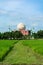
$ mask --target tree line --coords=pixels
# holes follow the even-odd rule
[[[14,31],[16,32],[13,31],[11,32],[7,32],[1,33],[0,31],[0,39],[15,39],[22,38],[23,35],[18,31]]]
[[[25,36],[19,31],[15,31],[14,33],[14,31],[10,32],[6,32],[2,33],[0,31],[0,39],[30,39],[30,37],[34,36],[35,39],[41,38],[42,40],[43,36],[43,30],[40,30],[36,33],[32,33],[32,34],[31,36],[31,31],[29,35]]]
[[[34,38],[41,39],[43,38],[43,30],[39,30],[37,33],[33,33],[34,37]]]

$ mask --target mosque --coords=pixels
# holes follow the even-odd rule
[[[25,37],[25,35],[29,35],[30,33],[27,29],[26,31],[26,27],[23,23],[19,23],[17,26],[18,31],[20,31]]]

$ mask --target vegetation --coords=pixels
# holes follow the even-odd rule
[[[23,45],[28,46],[29,47],[37,53],[41,54],[42,56],[43,54],[43,40],[25,40],[24,42],[23,40]]]
[[[13,32],[8,32],[0,33],[0,39],[19,39],[23,37],[23,35],[18,31],[11,31]]]
[[[12,50],[5,58],[5,60],[3,60],[3,63],[10,64],[23,64],[21,63],[28,64],[42,64],[43,62],[43,40],[18,40],[20,41],[16,44],[14,46]]]
[[[37,38],[40,39],[38,38],[42,39],[43,37],[43,30],[39,30],[38,32],[33,34],[34,36],[34,38]]]
[[[12,40],[0,40],[0,61],[4,60],[5,56],[11,51],[15,43],[17,43],[17,39],[16,41]]]
[[[40,39],[38,38],[42,39],[43,37],[43,30],[40,30],[36,33],[32,33],[32,34],[31,36],[31,31],[29,31],[29,35],[26,36],[22,35],[23,34],[19,31],[15,31],[9,32],[0,33],[0,39],[31,39],[29,38],[34,37],[36,39]]]

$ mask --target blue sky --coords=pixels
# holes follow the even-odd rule
[[[10,25],[12,29],[13,29],[17,28],[15,26],[21,22],[23,22],[27,27],[27,29],[32,29],[34,26],[35,31],[42,29],[43,29],[43,0],[0,0],[0,32],[4,31],[8,31],[9,25]]]

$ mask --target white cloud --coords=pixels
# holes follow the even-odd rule
[[[31,23],[31,27],[37,27],[38,25],[38,23]]]
[[[7,11],[0,9],[0,14],[6,14],[7,12]]]
[[[2,25],[0,24],[1,26],[5,26],[5,25],[7,26],[7,25],[12,25],[12,26],[20,22],[21,21],[24,22],[25,24],[30,24],[27,26],[32,27],[33,26],[33,27],[37,27],[39,23],[41,24],[42,23],[43,24],[43,13],[38,11],[39,8],[39,6],[36,4],[35,3],[29,3],[29,1],[27,1],[28,3],[25,2],[25,0],[5,0],[5,1],[4,0],[0,2],[0,14],[6,14],[6,16],[4,16],[2,15],[2,16],[0,16],[0,21],[4,22],[5,24]],[[8,15],[7,15],[8,14]],[[1,22],[0,22],[1,23]],[[43,26],[43,25],[42,25]]]
[[[14,10],[18,7],[19,7],[20,2],[16,0],[12,0],[8,1],[0,2],[0,4],[1,8],[2,8],[8,11],[9,10]]]

